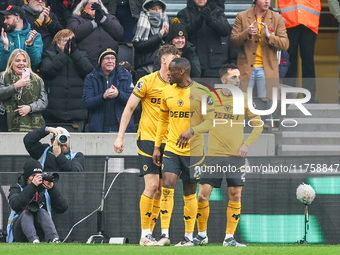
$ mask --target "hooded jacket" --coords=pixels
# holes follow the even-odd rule
[[[155,34],[152,34],[150,29],[148,40],[144,41],[137,41],[139,42],[134,41],[133,44],[135,50],[134,67],[135,71],[138,67],[147,66],[154,63],[155,58],[157,58],[157,54],[159,47],[163,45],[164,43],[163,38],[165,41],[165,36],[163,36],[159,33]],[[146,4],[153,1],[154,0],[146,0],[142,6],[143,12],[147,12],[148,11],[145,7]],[[164,2],[161,0],[157,1],[163,3],[165,7],[166,6]],[[165,12],[165,8],[164,9],[164,13]],[[137,23],[136,26],[137,28]]]
[[[29,37],[29,33],[31,30],[31,26],[28,22],[26,18],[24,18],[24,26],[23,30],[18,30],[8,33],[7,32],[7,36],[9,41],[9,49],[5,51],[2,40],[0,40],[0,70],[5,70],[7,65],[8,60],[10,55],[13,50],[18,48],[22,49],[26,51],[30,57],[32,69],[36,70],[37,67],[40,63],[42,58],[43,46],[43,42],[40,33],[37,33],[36,37],[33,42],[33,45],[31,46],[26,45],[25,42]]]
[[[88,58],[86,53],[82,51],[76,50],[68,56],[56,45],[53,45],[51,49],[44,52],[43,58],[40,70],[45,81],[49,102],[48,106],[42,113],[45,118],[57,122],[63,121],[64,122],[76,120],[85,120],[87,117],[87,110],[83,107],[82,98],[85,76],[93,70],[93,67]]]
[[[212,20],[208,23],[203,18],[198,21],[200,13],[193,0],[187,0],[187,7],[178,12],[177,16],[181,22],[185,27],[188,34],[188,40],[196,47],[196,51],[199,58],[202,69],[202,77],[219,77],[219,70],[223,64],[231,62],[229,54],[231,50],[229,48],[229,36],[231,32],[231,28],[225,15],[223,8],[209,0],[204,8],[208,6],[210,7]]]

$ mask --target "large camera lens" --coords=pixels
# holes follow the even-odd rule
[[[58,143],[61,144],[66,144],[68,140],[68,137],[66,135],[60,134],[56,137]]]

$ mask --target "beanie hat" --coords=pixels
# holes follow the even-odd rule
[[[171,42],[175,37],[180,36],[184,36],[187,42],[188,38],[188,36],[186,30],[184,26],[180,21],[178,18],[174,18],[171,22],[170,26],[169,27],[169,31],[167,37],[167,43],[171,43]]]
[[[151,8],[152,8],[157,5],[160,5],[163,10],[163,12],[165,11],[166,7],[165,3],[160,0],[149,0],[151,1],[146,1],[143,5],[143,6],[147,11]]]
[[[101,50],[98,57],[98,64],[101,64],[103,58],[107,55],[114,55],[117,59],[117,55],[116,51],[115,51],[111,48],[105,48]]]
[[[37,173],[41,173],[43,172],[42,167],[39,161],[31,159],[25,163],[23,168],[24,170],[24,177],[26,181],[32,174]]]

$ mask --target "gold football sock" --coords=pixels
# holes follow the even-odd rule
[[[189,196],[183,196],[184,200],[184,213],[185,229],[185,233],[193,233],[194,231],[195,222],[197,214],[197,206],[198,208],[196,194],[193,194]]]
[[[173,209],[174,203],[174,189],[171,189],[165,188],[163,186],[162,191],[161,200],[160,204],[161,222],[161,229],[169,229],[171,217]]]
[[[227,215],[227,219],[226,234],[230,234],[234,235],[235,232],[239,221],[241,210],[241,201],[229,201],[227,210],[226,215]]]
[[[158,200],[154,199],[153,202],[153,206],[151,220],[150,224],[151,232],[153,232],[154,228],[158,218],[160,210],[160,200]]]
[[[205,201],[207,202],[198,202],[197,220],[197,225],[199,233],[207,230],[207,224],[209,216],[210,211],[209,202],[210,201]]]
[[[153,199],[149,198],[143,194],[141,195],[140,204],[140,208],[141,224],[141,228],[144,229],[150,229],[151,218],[153,205]]]

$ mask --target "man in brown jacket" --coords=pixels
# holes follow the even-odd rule
[[[272,100],[272,87],[279,87],[279,76],[278,67],[277,50],[287,50],[289,46],[289,42],[284,22],[282,16],[269,9],[270,4],[270,0],[254,0],[255,7],[239,13],[236,18],[233,28],[231,38],[231,46],[234,48],[239,48],[238,60],[237,62],[241,75],[241,88],[245,93],[249,85],[251,88],[257,85],[258,97],[267,97]],[[269,79],[271,78],[278,78],[276,79]]]

